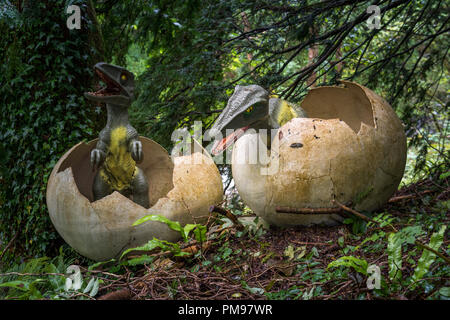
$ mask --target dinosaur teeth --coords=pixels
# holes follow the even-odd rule
[[[114,87],[109,86],[101,88],[98,91],[92,92],[89,93],[98,96],[108,96],[120,94],[121,91],[120,90],[118,87]]]
[[[101,81],[103,81],[105,85],[106,83],[106,87],[102,87],[98,90],[94,92],[90,93],[97,96],[108,96],[117,95],[121,93],[121,90],[117,84],[106,76],[99,70],[97,69],[95,70]]]

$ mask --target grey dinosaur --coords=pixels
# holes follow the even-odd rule
[[[95,92],[88,92],[84,94],[87,99],[97,102],[105,103],[107,111],[107,124],[100,133],[96,148],[91,151],[91,164],[94,170],[98,170],[94,179],[93,188],[94,200],[98,200],[116,191],[131,199],[136,203],[146,208],[149,208],[149,187],[144,172],[135,165],[143,161],[142,144],[139,140],[139,135],[129,122],[128,109],[134,98],[134,74],[121,67],[102,62],[95,64],[94,69],[106,86]]]
[[[279,98],[275,96],[271,96],[268,91],[258,85],[254,85],[242,86],[238,85],[229,100],[226,107],[219,116],[215,122],[211,130],[212,135],[219,132],[226,138],[216,142],[211,151],[212,155],[218,155],[231,145],[250,128],[257,129],[266,129],[269,134],[271,129],[275,129],[279,128],[291,119],[301,117],[307,117],[305,110],[295,104]],[[236,131],[226,136],[227,129],[232,129]],[[268,144],[270,148],[270,138]]]

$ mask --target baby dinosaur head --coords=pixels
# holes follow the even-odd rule
[[[250,128],[259,129],[268,129],[269,103],[269,92],[260,86],[254,85],[242,86],[238,85],[229,100],[226,107],[219,116],[211,129],[211,134],[214,135],[220,132],[224,137],[228,128],[236,130],[220,141],[216,142],[211,151],[213,155],[219,154],[230,146]]]
[[[85,97],[90,100],[98,102],[125,106],[129,106],[134,98],[134,90],[135,86],[134,81],[134,75],[130,72],[122,67],[109,64],[103,62],[99,62],[94,66],[94,70],[103,82],[106,85],[97,91],[84,93]]]

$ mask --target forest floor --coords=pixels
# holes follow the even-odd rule
[[[121,260],[96,263],[80,257],[69,261],[61,255],[53,260],[43,257],[26,263],[0,275],[0,298],[13,299],[168,299],[420,299],[450,299],[449,233],[446,229],[450,219],[450,192],[448,177],[438,182],[425,180],[400,189],[382,209],[368,215],[369,223],[349,212],[342,213],[347,217],[341,225],[330,227],[318,227],[275,228],[263,226],[249,210],[237,205],[230,204],[218,213],[214,212],[199,237],[189,237],[177,243],[163,243],[149,251],[133,251]],[[65,290],[67,276],[66,269],[69,264],[79,265],[84,279],[82,287],[75,290]],[[374,289],[368,288],[368,282],[376,285]],[[379,272],[379,286],[375,281]]]
[[[385,207],[372,215],[373,221],[368,223],[355,217],[345,220],[346,224],[331,227],[263,228],[253,224],[241,225],[237,219],[218,219],[208,226],[207,239],[201,245],[195,240],[179,244],[183,251],[191,254],[181,257],[175,257],[168,252],[151,252],[147,257],[153,257],[152,262],[133,270],[125,266],[125,273],[114,278],[105,278],[99,292],[99,299],[305,299],[449,299],[450,267],[448,263],[449,247],[448,230],[443,235],[441,250],[444,256],[428,262],[428,269],[421,273],[419,259],[425,251],[425,257],[429,254],[420,244],[436,245],[430,237],[449,222],[450,190],[427,179],[399,190]],[[367,288],[367,280],[370,275],[366,270],[371,264],[380,268],[380,289]],[[392,241],[389,249],[387,237],[396,229],[400,240]],[[395,243],[399,244],[400,256],[392,257]],[[232,214],[241,215],[243,211],[231,209]]]

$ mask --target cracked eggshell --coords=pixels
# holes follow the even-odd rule
[[[238,158],[245,158],[249,145],[255,144],[259,138],[253,133],[240,138],[234,146],[232,167],[235,184],[242,198],[256,214],[271,224],[280,226],[320,224],[331,225],[337,223],[343,219],[338,215],[327,214],[305,215],[274,212],[277,206],[296,208],[328,208],[335,207],[331,201],[335,199],[342,203],[352,202],[355,210],[372,211],[381,207],[397,189],[403,175],[406,161],[406,139],[402,124],[388,103],[369,89],[355,83],[343,81],[344,87],[319,87],[311,90],[301,104],[310,118],[294,118],[280,128],[272,141],[272,152],[269,165],[273,174],[261,175],[261,169],[268,170],[256,164],[247,164]],[[358,201],[364,195],[363,199]]]
[[[172,230],[162,223],[150,221],[134,227],[131,225],[138,219],[149,214],[159,214],[182,224],[202,222],[208,215],[210,206],[222,201],[222,183],[220,174],[212,159],[195,140],[196,152],[191,155],[171,158],[165,149],[155,142],[145,137],[140,137],[143,147],[144,161],[138,165],[144,172],[149,183],[150,208],[146,209],[117,192],[111,194],[97,201],[93,201],[92,186],[95,174],[90,167],[90,152],[96,145],[97,139],[87,143],[81,142],[65,153],[55,166],[48,180],[46,200],[51,220],[61,237],[79,253],[93,260],[103,261],[118,257],[126,249],[142,245],[154,237],[172,242],[180,239],[180,234]]]

